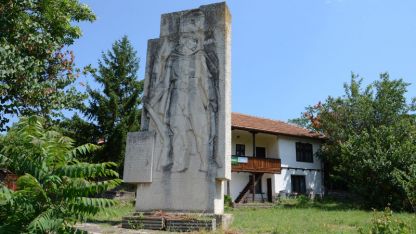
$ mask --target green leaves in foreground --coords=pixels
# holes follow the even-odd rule
[[[79,154],[86,154],[98,148],[98,146],[89,144],[78,147],[73,147],[73,140],[57,132],[46,130],[43,126],[43,119],[36,117],[23,118],[11,129],[2,141],[2,148],[0,156],[0,167],[6,168],[18,175],[17,188],[15,192],[0,184],[0,233],[61,233],[76,232],[71,226],[77,221],[81,221],[88,215],[93,215],[102,210],[115,204],[113,200],[93,197],[114,187],[122,181],[118,179],[118,173],[114,170],[116,163],[108,163],[92,164],[79,162],[76,158]]]
[[[379,213],[374,212],[374,213],[371,224],[369,230],[363,229],[365,228],[361,228],[357,231],[362,234],[368,233],[369,234],[380,234],[378,233],[387,234],[408,234],[412,233],[409,226],[404,222],[394,217],[393,216],[393,212],[389,209],[391,208],[386,207],[384,211],[384,212],[377,214]]]

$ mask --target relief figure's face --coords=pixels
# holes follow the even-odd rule
[[[183,48],[189,51],[194,52],[198,47],[198,39],[194,37],[190,36],[182,36],[180,39],[179,44],[183,46]]]

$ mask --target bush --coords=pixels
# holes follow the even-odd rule
[[[303,195],[299,195],[297,198],[298,205],[297,203],[297,205],[301,207],[305,206],[309,203],[310,199],[307,196]]]
[[[233,202],[231,196],[229,195],[224,195],[224,203],[225,207],[231,207],[233,206]]]
[[[410,229],[408,225],[405,223],[393,217],[393,213],[390,208],[386,207],[384,211],[380,214],[375,213],[373,217],[371,225],[369,230],[359,229],[359,232],[363,234],[365,233],[374,234],[405,234],[410,233]]]
[[[0,183],[0,233],[72,233],[76,231],[71,226],[79,221],[83,221],[88,215],[93,215],[106,208],[114,205],[116,201],[100,198],[94,198],[94,196],[110,189],[119,184],[121,180],[117,179],[118,175],[113,169],[116,165],[112,163],[89,164],[80,162],[76,159],[78,154],[85,154],[96,149],[96,145],[84,145],[77,147],[73,147],[73,140],[57,132],[44,129],[44,120],[38,117],[22,118],[20,122],[14,126],[2,140],[2,147],[0,157],[0,167],[6,168],[19,176],[17,183],[17,191],[12,191]]]

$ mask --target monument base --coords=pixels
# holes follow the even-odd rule
[[[228,229],[233,220],[233,216],[230,214],[224,214],[220,215],[200,213],[177,213],[158,211],[156,212],[136,212],[131,215],[122,218],[122,228],[133,229],[139,229],[162,230],[180,232],[186,232],[203,230],[214,231],[218,229]]]

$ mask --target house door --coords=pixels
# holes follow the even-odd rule
[[[255,186],[255,193],[257,194],[261,194],[262,192],[262,185],[261,181],[262,183],[261,178],[260,180]],[[253,180],[253,176],[251,174],[249,177],[249,181],[252,181]],[[250,188],[250,192],[253,193],[252,188],[251,186]],[[255,179],[257,179],[259,175],[255,175]]]
[[[256,157],[261,158],[265,158],[266,156],[266,151],[265,147],[256,147]]]
[[[301,175],[293,175],[291,176],[292,192],[300,194],[306,194],[306,189],[305,176]]]
[[[267,180],[267,198],[268,202],[273,202],[272,191],[272,180],[273,179],[269,178]]]

